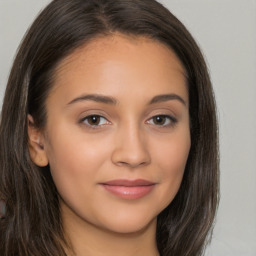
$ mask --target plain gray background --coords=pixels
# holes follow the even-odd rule
[[[216,96],[220,126],[221,178],[221,199],[212,242],[207,251],[206,256],[256,256],[256,250],[256,126],[256,0],[162,0],[161,2],[171,10],[187,27],[196,39],[205,55],[208,63]],[[0,0],[0,103],[1,103],[9,71],[17,47],[24,33],[37,14],[49,1],[45,0]]]

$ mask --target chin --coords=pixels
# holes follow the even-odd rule
[[[151,227],[152,227],[156,228],[157,216],[152,216],[150,219],[147,215],[147,217],[144,215],[138,216],[141,214],[137,214],[137,216],[121,216],[115,215],[115,217],[104,221],[104,228],[115,233],[124,234],[130,234],[143,232],[145,230]]]

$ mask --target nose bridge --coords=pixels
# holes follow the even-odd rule
[[[150,157],[147,146],[147,141],[145,133],[139,123],[134,120],[131,120],[121,124],[116,135],[116,142],[112,157],[113,162],[117,164],[125,164],[131,167],[136,167],[142,165],[148,164],[150,161]]]

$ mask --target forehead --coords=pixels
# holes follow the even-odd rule
[[[136,90],[146,90],[154,88],[157,94],[157,88],[169,87],[171,84],[182,87],[186,84],[185,71],[181,62],[171,49],[158,41],[143,37],[128,36],[121,34],[114,35],[97,38],[83,45],[77,49],[67,57],[61,61],[56,70],[54,77],[53,92],[59,89],[71,89],[68,95],[80,93],[75,89],[79,89],[83,86],[84,90],[93,90],[94,93],[101,93],[107,85],[107,93],[114,95],[121,87],[123,91],[127,90],[136,84]],[[74,85],[80,84],[79,87]]]
[[[129,54],[134,52],[134,49],[139,48],[141,55],[147,56],[151,58],[154,56],[154,58],[170,64],[170,59],[172,59],[172,67],[176,69],[185,74],[185,70],[181,62],[172,49],[166,45],[156,40],[149,38],[141,36],[133,36],[121,34],[112,34],[114,35],[101,36],[94,39],[85,44],[78,48],[68,56],[62,60],[59,64],[56,69],[55,76],[56,79],[60,79],[62,75],[62,71],[65,72],[65,68],[75,67],[75,66],[85,62],[89,65],[95,63],[99,61],[110,59],[124,52],[126,52],[128,57]],[[130,55],[132,60],[133,55]]]

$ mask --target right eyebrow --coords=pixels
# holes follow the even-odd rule
[[[101,103],[113,105],[117,105],[118,101],[114,98],[110,96],[108,96],[97,94],[85,94],[75,98],[68,103],[67,105],[70,105],[78,102],[87,101],[93,101]]]

